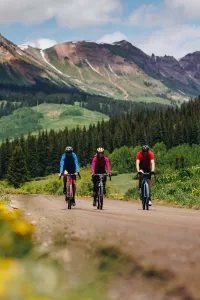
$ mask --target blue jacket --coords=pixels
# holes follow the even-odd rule
[[[80,171],[78,160],[78,159],[75,153],[73,151],[71,156],[67,156],[66,153],[63,154],[60,161],[60,173],[63,173],[65,169],[66,170],[70,173],[74,173],[75,172],[79,173]]]

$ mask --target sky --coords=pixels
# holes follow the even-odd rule
[[[16,1],[12,0],[0,0],[0,33],[7,38],[18,45],[27,44],[44,49],[52,46],[57,43],[82,40],[97,42],[111,43],[122,40],[126,40],[150,55],[153,53],[158,56],[169,55],[173,56],[179,59],[185,55],[196,51],[200,51],[200,0],[20,0]]]

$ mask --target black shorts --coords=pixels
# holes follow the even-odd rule
[[[92,180],[94,185],[94,189],[96,186],[99,181],[99,176],[93,176]],[[105,185],[106,183],[107,177],[105,176],[103,180],[103,184]]]
[[[144,173],[150,173],[152,171],[149,169],[143,169],[141,167],[141,170],[143,170]],[[148,179],[152,180],[151,179],[151,174],[149,174],[148,177]]]

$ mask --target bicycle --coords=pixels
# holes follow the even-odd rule
[[[68,209],[71,209],[72,203],[74,203],[73,185],[73,178],[72,176],[76,175],[74,174],[63,174],[59,177],[61,178],[61,176],[68,176],[67,185],[66,191],[65,200],[68,204]],[[78,174],[79,178],[81,178],[80,174]]]
[[[101,209],[102,211],[103,207],[103,183],[104,177],[108,176],[108,174],[104,173],[102,174],[95,174],[92,176],[99,176],[99,180],[96,185],[97,185],[97,194],[96,198],[97,204],[97,209]],[[111,182],[111,175],[109,175],[110,179]]]
[[[141,190],[142,188],[142,206],[143,210],[149,210],[149,204],[150,194],[150,190],[148,182],[148,179],[149,175],[154,174],[155,177],[155,172],[150,172],[146,173],[138,172],[139,175],[143,174],[142,186]]]

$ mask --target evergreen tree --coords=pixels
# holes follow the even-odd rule
[[[8,173],[7,178],[8,182],[14,186],[16,188],[18,188],[24,183],[28,180],[28,172],[27,168],[24,154],[21,147],[20,146],[16,146],[12,153],[11,159],[10,162],[8,169]]]

